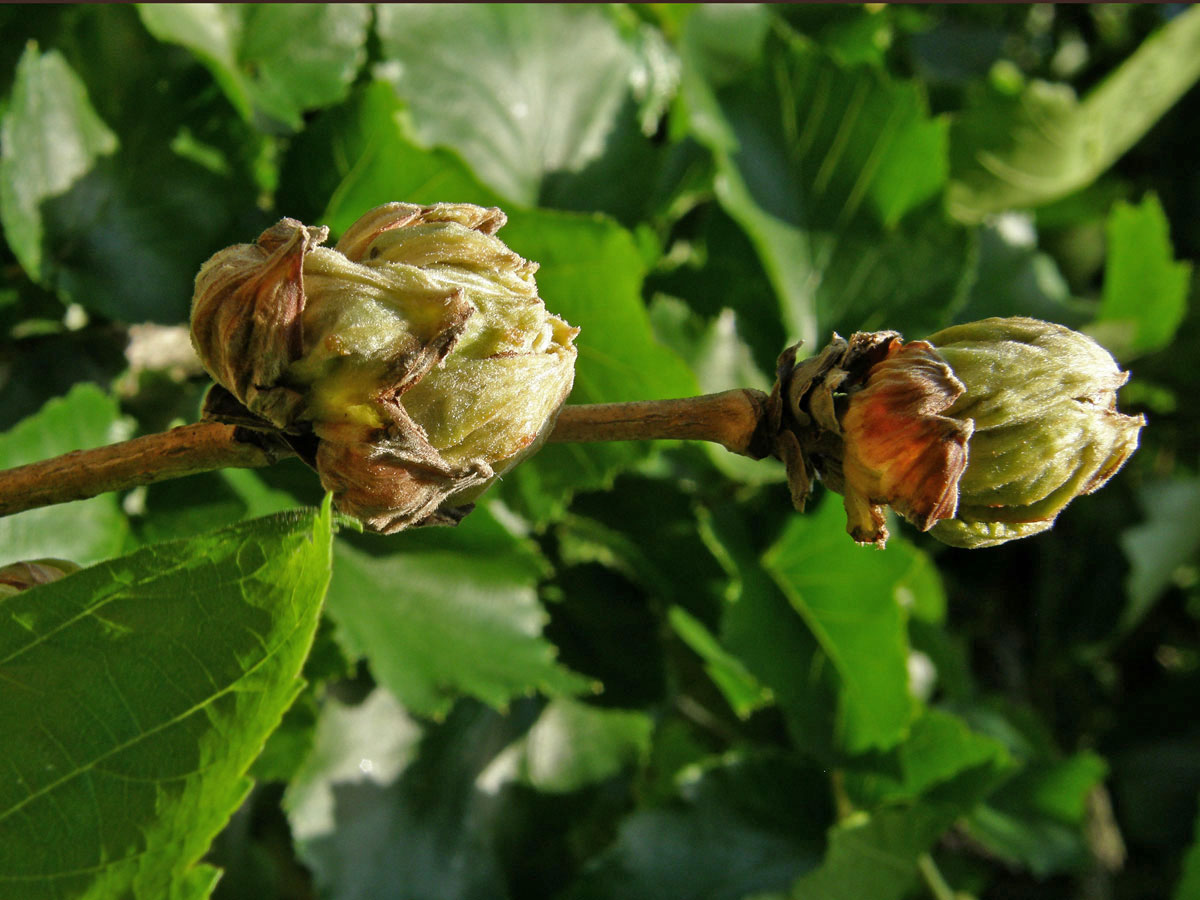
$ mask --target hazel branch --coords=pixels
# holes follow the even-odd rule
[[[549,438],[549,442],[590,442],[668,439],[715,441],[736,454],[760,458],[768,452],[759,446],[761,425],[766,411],[767,395],[757,390],[736,389],[724,392],[682,399],[569,406],[563,408]]]
[[[224,468],[255,468],[268,466],[294,454],[288,447],[250,440],[246,431],[227,424],[201,422],[95,449],[78,450],[43,461],[0,471],[0,517],[36,508],[91,498],[106,493]],[[766,395],[758,391],[741,389],[697,397],[672,400],[564,406],[549,440],[556,443],[667,439],[710,440],[742,455],[760,457],[758,432],[766,410]]]
[[[237,427],[205,421],[103,447],[75,451],[53,458],[0,472],[0,517],[31,509],[90,498],[102,494],[221,468],[251,468],[269,465],[285,455],[272,453],[262,447],[236,438]]]

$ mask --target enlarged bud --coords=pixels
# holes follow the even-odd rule
[[[887,505],[943,542],[962,547],[984,547],[1045,531],[1072,498],[1098,489],[1120,468],[1136,448],[1144,418],[1124,415],[1116,410],[1116,391],[1127,379],[1108,352],[1086,336],[1057,325],[1027,318],[995,318],[945,329],[926,340],[903,343],[895,332],[858,333],[847,342],[838,337],[820,354],[795,366],[793,350],[781,358],[780,380],[772,396],[777,424],[776,453],[787,463],[795,501],[801,509],[815,472],[844,497],[850,535],[857,541],[882,546],[888,537],[882,508]]]
[[[1070,500],[1099,489],[1117,472],[1136,449],[1145,417],[1124,415],[1116,409],[1116,390],[1129,379],[1108,352],[1090,338],[1061,326],[1027,318],[994,318],[944,329],[928,338],[966,388],[946,415],[974,422],[968,464],[960,482],[958,514],[935,525],[931,533],[941,541],[966,548],[988,546],[1047,530]]]
[[[40,559],[13,563],[0,567],[0,598],[13,595],[34,586],[52,582],[79,570],[80,566],[70,561],[51,558]]]
[[[198,274],[192,319],[193,341],[207,369],[252,415],[288,436],[317,471],[341,508],[374,530],[389,533],[411,525],[456,522],[469,502],[503,471],[534,449],[547,435],[572,386],[576,330],[546,311],[533,278],[538,266],[519,257],[493,235],[507,221],[502,211],[463,204],[418,205],[391,203],[366,213],[331,250],[320,246],[328,232],[286,218],[261,235],[256,245],[238,245],[214,255]]]

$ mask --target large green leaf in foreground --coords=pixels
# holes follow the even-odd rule
[[[302,685],[298,676],[310,646],[330,573],[331,516],[328,504],[321,513],[290,513],[238,525],[194,540],[154,546],[4,599],[0,608],[0,724],[4,775],[0,779],[0,895],[9,900],[73,897],[203,898],[219,873],[196,862],[250,788],[244,774]]]

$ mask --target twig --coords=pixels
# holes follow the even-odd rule
[[[277,451],[245,440],[234,426],[205,422],[181,427],[100,448],[74,451],[58,457],[0,472],[0,516],[72,501],[216,469],[265,467],[293,454],[281,445]],[[757,457],[758,432],[767,397],[759,391],[735,390],[717,394],[674,400],[570,406],[564,408],[549,439],[553,442],[579,442],[662,439],[709,440],[737,453]]]
[[[234,426],[215,423],[197,423],[94,449],[78,450],[53,458],[0,472],[0,517],[30,509],[89,498],[101,494],[220,468],[251,468],[269,465],[281,458],[256,445],[236,439]]]
[[[757,448],[759,428],[765,413],[767,398],[761,391],[736,389],[724,392],[683,399],[570,406],[564,407],[549,438],[549,442],[585,442],[666,439],[703,440],[718,443],[734,453],[760,458],[766,453]]]

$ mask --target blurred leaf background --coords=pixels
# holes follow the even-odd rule
[[[223,781],[224,800],[244,798],[206,854],[208,867],[167,874],[179,896],[230,898],[679,898],[1128,898],[1197,896],[1200,765],[1200,328],[1193,263],[1199,253],[1200,11],[1182,6],[214,5],[0,6],[0,465],[9,466],[194,420],[206,382],[180,339],[196,270],[206,257],[287,215],[340,232],[366,209],[391,200],[500,204],[510,217],[500,237],[541,266],[537,280],[548,307],[582,329],[574,403],[648,399],[770,384],[776,354],[797,338],[819,348],[832,332],[895,327],[913,339],[949,323],[992,315],[1035,315],[1091,332],[1134,373],[1121,406],[1149,417],[1140,452],[1103,492],[1075,503],[1046,536],[975,553],[942,547],[903,526],[883,553],[851,544],[836,496],[796,517],[778,467],[684,444],[549,447],[510,475],[458,529],[335,537],[326,612],[304,671],[308,683],[250,771],[258,785]],[[48,555],[94,564],[172,539],[202,557],[216,528],[320,501],[318,482],[295,461],[268,470],[213,473],[0,520],[0,563]],[[5,896],[43,897],[61,860],[50,849]],[[198,855],[230,803],[179,853]],[[259,719],[238,733],[241,745],[263,740]],[[242,567],[219,583],[258,584]],[[268,556],[272,531],[247,529]]]

